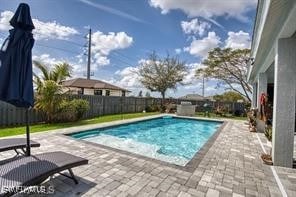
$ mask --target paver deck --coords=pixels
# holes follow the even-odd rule
[[[32,135],[32,139],[41,143],[41,147],[32,149],[33,154],[52,151],[63,151],[89,159],[89,165],[78,167],[73,170],[80,182],[77,186],[71,180],[61,176],[57,176],[43,184],[48,185],[53,185],[55,189],[55,196],[148,196],[205,196],[209,197],[222,196],[282,196],[270,167],[262,163],[259,155],[263,152],[257,136],[264,139],[263,134],[257,134],[248,132],[247,125],[242,121],[234,121],[230,120],[225,126],[196,169],[192,173],[143,158],[108,149],[71,139],[60,134],[65,131],[40,133]],[[296,170],[275,167],[283,184],[288,196],[296,196]],[[1,155],[1,158],[6,157],[10,157],[13,152],[8,152]]]

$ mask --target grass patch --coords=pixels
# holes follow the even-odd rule
[[[59,129],[67,128],[77,126],[92,124],[108,122],[124,119],[128,119],[142,117],[158,114],[160,113],[156,112],[152,112],[150,113],[133,113],[125,114],[107,115],[96,118],[77,121],[77,122],[62,123],[42,124],[38,124],[30,126],[30,132],[32,133],[45,131]],[[25,134],[25,126],[20,126],[18,127],[0,128],[0,137],[12,136],[16,135]]]
[[[247,120],[247,117],[234,116],[231,114],[226,114],[226,116],[224,117],[220,117],[222,116],[217,115],[214,113],[210,113],[210,118],[221,119],[223,118],[237,120]],[[195,116],[200,117],[205,117],[203,112],[197,112],[195,115]]]

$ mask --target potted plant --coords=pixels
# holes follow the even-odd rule
[[[272,126],[271,125],[267,125],[266,124],[264,133],[268,140],[269,141],[273,140],[272,139]]]
[[[256,116],[257,118],[257,113],[256,109],[251,109],[249,113],[248,112],[249,127],[250,132],[255,132],[257,131],[256,127],[257,123]]]
[[[273,165],[272,158],[270,154],[263,153],[262,155],[261,153],[261,158],[265,164],[269,165]]]

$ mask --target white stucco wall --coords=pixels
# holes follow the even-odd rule
[[[122,96],[122,91],[120,90],[110,90],[110,96]],[[72,88],[64,88],[64,92],[66,92],[70,89],[72,92],[72,94],[78,94],[78,90],[80,90],[80,88],[70,87]],[[90,89],[84,88],[84,95],[94,95],[94,90],[96,89]],[[105,96],[106,96],[106,89],[101,89],[102,91],[102,95]],[[126,94],[127,96],[127,93]]]

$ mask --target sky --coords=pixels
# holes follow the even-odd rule
[[[0,0],[0,44],[2,45],[11,27],[8,23],[20,2],[29,3],[35,28],[33,32],[35,40],[35,45],[33,49],[33,59],[45,63],[50,69],[55,63],[68,62],[72,67],[72,77],[86,77],[87,58],[86,53],[86,46],[89,28],[92,28],[92,45],[91,78],[105,81],[132,91],[131,95],[138,95],[139,91],[143,91],[144,96],[148,90],[143,87],[139,81],[136,72],[141,65],[153,51],[163,58],[167,53],[178,56],[180,60],[185,61],[189,71],[184,80],[185,85],[179,85],[176,90],[167,91],[167,97],[178,97],[193,93],[202,94],[202,80],[195,77],[194,71],[203,66],[202,61],[207,58],[208,52],[215,47],[250,48],[254,21],[256,12],[257,0],[143,0],[37,0]],[[225,91],[225,87],[217,87],[217,80],[205,80],[205,96],[219,94]],[[149,93],[153,96],[160,96],[159,93]],[[39,73],[35,68],[34,72]]]

